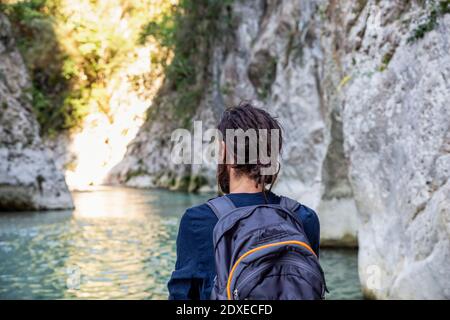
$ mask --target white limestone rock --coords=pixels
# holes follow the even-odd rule
[[[0,210],[35,210],[73,208],[73,203],[62,173],[57,170],[47,150],[43,145],[39,136],[39,127],[29,102],[30,98],[27,93],[29,86],[29,78],[25,66],[12,38],[10,25],[5,16],[0,14]]]

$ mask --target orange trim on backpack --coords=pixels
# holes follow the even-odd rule
[[[313,250],[307,243],[300,241],[290,240],[292,241],[285,241],[273,243],[268,244],[260,246],[250,250],[244,254],[240,257],[238,259],[233,266],[230,272],[227,283],[227,296],[228,300],[231,300],[231,287],[230,289],[232,277],[238,265],[242,260],[243,259],[249,255],[259,250],[270,247],[284,245],[295,244],[303,247],[310,251],[313,255],[317,257],[317,256]]]

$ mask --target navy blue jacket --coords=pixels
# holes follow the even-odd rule
[[[218,219],[208,205],[204,204],[187,209],[181,220],[177,240],[177,259],[174,271],[168,284],[169,294],[169,299],[209,299],[215,275],[215,262],[213,246],[213,230]],[[305,232],[314,251],[319,255],[320,226],[318,218],[315,212],[311,209],[302,205],[297,212],[303,223]],[[237,207],[255,205],[265,203],[264,197],[262,193],[235,193],[227,195]],[[276,204],[280,203],[280,197],[270,192],[267,196],[269,203]]]

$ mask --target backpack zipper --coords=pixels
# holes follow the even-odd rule
[[[239,300],[239,296],[238,295],[240,290],[243,286],[245,284],[257,274],[264,271],[270,267],[271,267],[272,264],[267,264],[263,267],[259,267],[261,268],[252,272],[246,277],[241,281],[239,286],[236,285],[236,289],[233,292],[234,298],[235,300]]]
[[[233,276],[234,273],[237,267],[242,260],[249,255],[260,250],[271,247],[275,246],[288,245],[292,244],[300,246],[307,249],[309,251],[316,257],[318,257],[317,256],[312,249],[307,243],[300,241],[293,240],[289,241],[285,241],[273,243],[268,244],[257,247],[250,250],[245,253],[240,257],[238,259],[233,266],[230,272],[227,283],[227,296],[228,300],[232,300],[231,287],[231,283]],[[238,292],[235,289],[236,293]]]

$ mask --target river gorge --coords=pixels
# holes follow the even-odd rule
[[[214,166],[174,164],[171,160],[171,133],[178,128],[192,129],[193,120],[202,121],[204,127],[213,128],[225,108],[247,99],[279,118],[286,134],[279,181],[274,191],[294,198],[318,211],[321,224],[322,259],[331,290],[329,299],[450,299],[450,2],[450,1],[303,0],[149,1],[72,2],[64,0],[0,1],[0,298],[133,298],[164,299],[167,295],[165,284],[175,263],[175,240],[179,219],[186,208],[206,200],[216,189]],[[74,287],[68,283],[73,275],[82,279]]]

